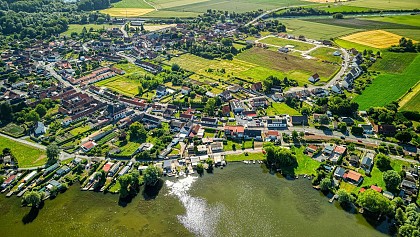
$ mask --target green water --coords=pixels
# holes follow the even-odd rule
[[[328,199],[318,192],[312,189],[309,181],[302,179],[290,181],[265,173],[258,165],[231,164],[223,170],[216,169],[214,174],[206,174],[200,178],[195,178],[190,189],[181,190],[165,185],[156,199],[145,201],[141,194],[125,207],[118,206],[118,196],[114,195],[80,191],[75,184],[65,193],[52,200],[48,200],[32,222],[24,224],[25,216],[31,209],[20,207],[20,199],[15,197],[7,198],[0,196],[0,236],[192,236],[196,235],[211,236],[357,236],[386,236],[367,223],[362,216],[348,213],[333,204],[328,203]],[[183,183],[179,180],[170,179],[177,184]]]

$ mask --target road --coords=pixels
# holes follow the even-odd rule
[[[120,29],[123,34],[125,38],[128,38],[128,34],[125,29],[125,26],[129,23],[127,23],[123,24],[120,28]]]

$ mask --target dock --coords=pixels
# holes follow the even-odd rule
[[[6,197],[9,197],[13,195],[14,191],[10,191],[10,192],[6,194]]]
[[[329,203],[333,203],[335,199],[339,198],[338,197],[338,196],[336,193],[330,200],[329,198]]]
[[[18,197],[24,196],[22,195],[29,189],[25,189],[23,190],[17,194],[17,198]]]

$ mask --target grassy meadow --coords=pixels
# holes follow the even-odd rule
[[[86,30],[89,32],[92,28],[94,32],[95,31],[102,29],[107,29],[115,27],[120,27],[118,26],[106,24],[99,25],[97,24],[83,24],[85,25],[77,24],[69,24],[69,25],[68,29],[64,32],[61,34],[68,36],[70,36],[72,32],[75,32],[79,34],[82,33],[83,28],[86,27]]]
[[[270,116],[287,114],[292,116],[293,115],[301,115],[298,111],[293,108],[289,107],[287,104],[283,103],[273,102],[266,110],[267,115]]]
[[[312,51],[309,55],[321,60],[336,63],[341,63],[342,61],[341,56],[334,56],[333,53],[338,50],[336,49],[335,49],[324,47],[320,47],[322,48],[318,48]],[[340,50],[339,52],[341,52]]]
[[[355,1],[350,1],[345,3],[346,5],[360,7],[373,8],[382,10],[399,9],[411,10],[417,8],[419,8],[420,2],[420,0],[397,0],[399,1],[393,0],[359,0]]]
[[[31,146],[19,143],[4,137],[0,137],[0,148],[1,152],[4,148],[10,148],[13,155],[18,161],[19,167],[21,168],[25,168],[39,166],[43,165],[47,162],[46,152],[43,150],[38,149]]]
[[[259,41],[259,42],[267,44],[275,45],[276,46],[283,47],[287,45],[290,45],[294,47],[294,49],[302,51],[306,51],[311,49],[315,46],[312,44],[294,40],[290,40],[277,37],[268,37]]]
[[[412,87],[419,81],[418,74],[418,68],[420,68],[420,56],[417,56],[402,73],[388,73],[386,72],[382,73],[373,80],[373,83],[364,90],[361,95],[357,96],[354,100],[356,102],[360,105],[359,109],[364,110],[368,109],[370,107],[383,106],[393,101],[397,101],[401,97]],[[401,54],[401,57],[404,57],[404,54]],[[386,68],[386,65],[381,67]]]

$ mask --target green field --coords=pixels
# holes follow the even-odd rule
[[[294,46],[293,50],[294,49],[302,51],[306,51],[314,47],[314,45],[312,44],[307,43],[299,41],[294,40],[290,40],[277,37],[268,37],[259,41],[259,42],[272,45],[284,47],[284,46],[289,45]]]
[[[303,147],[297,148],[298,147],[292,148],[290,149],[295,152],[296,158],[297,158],[298,166],[299,167],[295,168],[294,173],[297,175],[301,175],[305,174],[310,175],[314,175],[316,174],[315,170],[319,167],[320,163],[319,162],[304,154],[305,147],[301,146]]]
[[[315,19],[309,19],[306,21],[314,22],[322,24],[337,26],[341,27],[359,29],[366,30],[389,29],[419,29],[419,27],[415,25],[408,25],[400,24],[392,22],[379,21],[369,20],[370,18],[347,18],[341,19],[321,18]]]
[[[419,54],[413,53],[401,53],[383,52],[381,56],[382,56],[382,59],[378,59],[370,68],[370,70],[374,71],[378,71],[392,73],[402,73],[413,61],[417,56]]]
[[[402,24],[407,25],[420,27],[420,15],[402,15],[398,16],[393,16],[377,17],[373,17],[365,18],[366,20],[370,20],[375,21],[393,23],[398,24]],[[419,1],[419,5],[420,7],[420,3]]]
[[[13,155],[18,161],[20,169],[21,168],[26,168],[31,167],[40,166],[45,164],[47,159],[45,153],[46,155],[45,151],[26,145],[14,141],[7,138],[3,137],[0,136],[0,151],[1,151],[5,148],[10,148]]]
[[[408,91],[412,87],[419,81],[418,72],[419,67],[420,69],[420,56],[417,56],[413,62],[405,69],[403,73],[399,74],[384,73],[378,76],[374,79],[372,84],[365,89],[362,93],[363,94],[358,96],[353,100],[360,105],[359,109],[364,110],[368,109],[370,107],[383,106],[393,101],[396,101]]]
[[[325,39],[336,38],[345,35],[360,31],[359,29],[323,24],[314,22],[301,20],[297,19],[282,19],[280,20],[287,28],[287,33],[292,34],[296,36],[303,35],[308,38],[313,39]]]
[[[21,126],[17,125],[13,123],[10,123],[5,126],[1,127],[0,130],[3,131],[3,132],[15,137],[23,136],[25,131],[25,129]]]
[[[409,38],[413,40],[420,41],[420,29],[386,29],[386,31],[403,36],[407,38]]]
[[[367,50],[371,50],[374,52],[380,51],[380,49],[375,48],[356,43],[341,39],[337,38],[338,39],[334,39],[335,44],[336,44],[341,47],[346,49],[350,49],[354,48],[358,50],[358,51],[362,51],[366,49]]]
[[[311,52],[309,55],[325,61],[336,63],[341,63],[342,61],[341,56],[334,56],[333,53],[338,50],[336,49],[335,49],[324,47],[320,47]],[[340,51],[339,51],[340,53],[342,52]]]
[[[393,0],[359,0],[355,1],[350,1],[345,5],[370,8],[374,8],[383,10],[396,9],[400,9],[411,10],[417,8],[419,8],[420,4],[420,0],[397,0],[399,1]]]
[[[401,107],[401,110],[414,111],[420,112],[420,91],[416,91],[418,92],[405,104]]]
[[[290,115],[301,115],[298,111],[290,107],[284,103],[281,103],[273,102],[266,110],[267,115],[270,116],[287,114]]]
[[[368,11],[374,8],[361,7],[351,6],[350,6],[342,4],[340,5],[328,5],[328,7],[325,6],[319,7],[318,8],[323,10],[327,12],[333,13],[340,12],[359,12]]]
[[[118,26],[106,24],[99,25],[97,24],[83,24],[85,25],[77,24],[69,24],[68,29],[64,32],[61,34],[68,36],[70,36],[72,32],[75,32],[79,34],[82,33],[83,28],[86,27],[86,30],[89,32],[91,28],[95,31],[98,30],[102,29],[106,29],[115,27],[119,27]]]
[[[308,78],[315,73],[319,74],[322,82],[328,81],[335,73],[339,68],[339,66],[325,63],[318,62],[317,60],[310,60],[295,56],[291,55],[286,55],[275,52],[269,50],[265,50],[260,48],[253,48],[243,52],[237,56],[238,59],[261,66],[267,68],[280,71],[284,73],[291,79],[297,80],[300,84],[304,84],[308,83]]]
[[[247,160],[263,160],[265,159],[265,155],[263,153],[259,152],[260,153],[248,153],[248,155],[245,155],[245,153],[241,154],[231,155],[226,155],[225,160],[228,162],[240,161]]]

